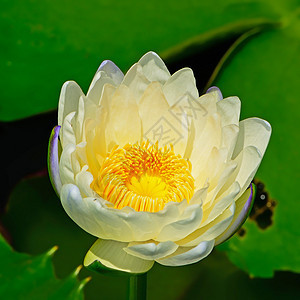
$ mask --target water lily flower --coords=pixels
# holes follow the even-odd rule
[[[64,84],[61,91],[58,110],[58,125],[53,130],[49,145],[49,171],[52,183],[68,215],[83,229],[98,239],[87,253],[84,262],[85,266],[104,266],[108,268],[137,274],[147,272],[155,262],[168,266],[181,266],[197,262],[209,255],[213,248],[233,235],[246,218],[253,199],[252,181],[267,147],[271,132],[269,123],[257,117],[239,121],[241,103],[238,97],[223,98],[219,89],[215,87],[209,89],[205,95],[199,96],[192,70],[184,68],[171,75],[161,58],[153,52],[148,52],[124,75],[112,61],[103,61],[94,77],[86,95],[75,82],[69,81]]]

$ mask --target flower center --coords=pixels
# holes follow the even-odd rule
[[[159,148],[157,143],[149,146],[149,142],[143,142],[140,144],[128,144],[121,148],[117,146],[112,149],[103,162],[97,176],[92,183],[91,186],[102,198],[114,204],[114,207],[120,209],[126,206],[130,206],[137,211],[141,211],[156,212],[164,208],[165,204],[171,201],[176,202],[180,202],[185,198],[188,202],[194,194],[194,180],[191,174],[191,166],[190,162],[180,156],[175,154],[172,146],[169,147]]]

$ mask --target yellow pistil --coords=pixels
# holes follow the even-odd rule
[[[172,146],[169,147],[159,148],[157,143],[149,146],[149,142],[143,142],[140,144],[127,144],[122,148],[114,147],[104,160],[100,170],[90,186],[104,199],[114,204],[114,207],[120,209],[126,206],[130,206],[137,211],[141,211],[156,212],[164,208],[165,204],[171,201],[176,202],[180,202],[185,198],[188,202],[194,194],[194,180],[191,174],[191,166],[190,162],[180,156],[175,154]]]

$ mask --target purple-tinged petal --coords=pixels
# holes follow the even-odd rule
[[[61,126],[57,125],[59,126],[54,127],[51,133],[48,148],[48,169],[51,182],[57,194],[59,195],[61,190],[62,185],[59,173],[59,150],[60,144],[59,137],[59,133]]]
[[[215,245],[222,243],[228,239],[237,232],[246,220],[251,210],[254,200],[253,184],[251,184],[251,185],[244,193],[236,202],[236,214],[233,219],[230,225],[226,231],[216,239]],[[245,204],[239,207],[238,202],[240,201]]]
[[[223,99],[223,96],[219,88],[214,86],[210,87],[206,92],[207,93],[211,93],[215,95],[215,96],[218,100],[219,101]]]
[[[120,84],[124,77],[124,75],[123,73],[112,61],[108,60],[104,60],[100,65],[97,71],[97,73],[101,71],[104,71],[116,84]]]

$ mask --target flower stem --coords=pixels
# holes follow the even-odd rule
[[[147,296],[147,273],[143,273],[145,274],[137,275],[133,275],[129,277],[128,300],[146,300]]]

